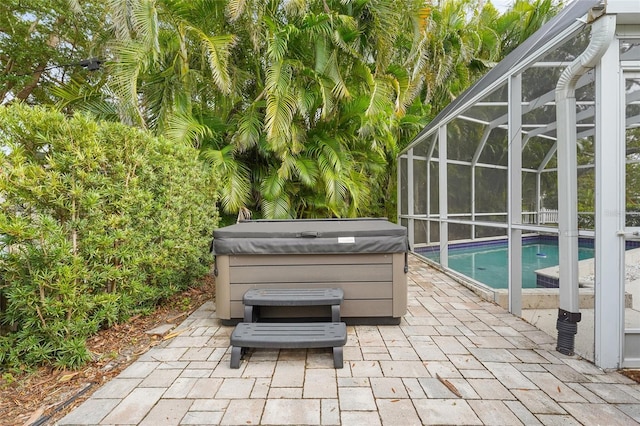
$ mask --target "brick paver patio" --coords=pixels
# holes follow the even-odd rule
[[[153,348],[60,421],[59,425],[115,424],[168,425],[377,425],[464,424],[469,425],[638,424],[640,420],[640,385],[616,372],[605,372],[579,357],[567,357],[555,351],[555,339],[495,304],[482,300],[470,290],[412,256],[410,261],[408,311],[399,326],[349,326],[344,369],[334,369],[330,350],[256,350],[236,370],[229,367],[229,336],[233,327],[223,326],[217,321],[213,302],[206,303],[178,327],[184,331],[179,336]]]

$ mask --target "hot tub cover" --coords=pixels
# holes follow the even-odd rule
[[[406,228],[383,219],[361,218],[359,219],[310,219],[288,220],[263,220],[245,221],[215,230],[213,236],[212,252],[217,255],[236,254],[324,254],[347,253],[406,253],[408,244]]]

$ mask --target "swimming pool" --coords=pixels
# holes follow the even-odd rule
[[[508,288],[508,249],[506,241],[489,245],[465,246],[461,248],[449,247],[449,268],[495,289]],[[558,242],[550,241],[523,241],[522,254],[522,282],[523,288],[536,288],[536,277],[535,270],[559,265]],[[579,249],[579,260],[594,258],[594,247],[582,246]],[[439,252],[419,249],[415,251],[426,257],[439,262]]]

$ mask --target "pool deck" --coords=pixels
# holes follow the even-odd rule
[[[207,302],[174,330],[182,333],[151,349],[115,378],[96,390],[91,397],[59,421],[58,425],[188,425],[241,425],[254,424],[289,425],[408,425],[433,424],[504,425],[601,424],[634,425],[640,423],[640,385],[617,372],[604,371],[578,356],[565,356],[555,351],[555,341],[553,337],[495,304],[484,300],[453,279],[411,255],[410,259],[408,312],[397,326],[349,326],[344,368],[334,369],[330,350],[256,350],[236,369],[229,369],[229,336],[233,327],[220,325],[213,302]]]

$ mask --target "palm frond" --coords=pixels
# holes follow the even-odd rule
[[[267,74],[266,87],[267,91],[265,117],[265,130],[267,135],[267,139],[272,145],[276,152],[285,147],[291,140],[291,126],[297,107],[296,103],[297,97],[290,86],[291,76],[290,67],[279,61],[267,70]]]
[[[278,170],[272,170],[266,177],[262,179],[260,186],[260,192],[262,196],[266,199],[272,200],[280,197],[283,192],[284,185],[285,179],[279,175]]]
[[[326,70],[326,74],[330,77],[334,84],[332,92],[337,99],[347,99],[351,97],[348,87],[343,79],[341,74],[337,56],[338,56],[338,52],[334,51],[328,61]]]
[[[276,62],[281,61],[284,57],[287,51],[288,43],[288,37],[285,37],[285,33],[280,32],[273,35],[269,43],[267,50],[268,55],[270,60]]]
[[[315,92],[311,90],[296,90],[297,96],[297,109],[301,114],[306,115],[311,114],[315,112],[316,96]]]
[[[296,100],[294,94],[290,93],[285,93],[281,94],[275,94],[267,97],[267,104],[265,114],[265,127],[267,135],[267,140],[272,143],[273,148],[277,152],[283,149],[292,139],[291,125],[296,108]]]
[[[318,81],[320,88],[321,98],[322,96],[321,117],[326,119],[334,109],[336,103],[335,98],[333,92],[333,85],[331,81],[319,75]]]
[[[307,129],[303,127],[297,122],[294,120],[291,125],[291,142],[289,147],[289,151],[291,155],[296,155],[300,153],[305,147],[306,138],[307,134]]]
[[[284,181],[288,181],[292,179],[293,174],[295,170],[295,157],[290,154],[285,152],[284,154],[280,156],[281,164],[277,172],[278,177]]]
[[[236,159],[233,154],[233,148],[230,144],[220,150],[210,149],[202,151],[201,155],[203,159],[210,162],[220,178],[221,182],[218,189],[220,193],[220,199],[223,210],[227,213],[237,213],[241,207],[245,207],[248,203],[251,192],[250,171],[244,164]]]
[[[339,217],[342,216],[340,212],[347,193],[347,189],[343,179],[334,172],[332,171],[323,172],[324,190],[325,188],[327,206],[331,209],[333,214]]]
[[[314,50],[315,56],[314,69],[316,73],[324,73],[325,68],[327,63],[330,56],[330,51],[326,43],[323,39],[319,38],[314,44]]]
[[[227,13],[231,22],[233,22],[240,18],[243,14],[245,10],[246,6],[246,0],[229,0],[227,4]]]
[[[326,13],[314,13],[310,11],[305,14],[302,20],[301,29],[312,40],[319,40],[330,37],[332,33],[332,27],[333,17]]]
[[[67,3],[71,11],[79,15],[83,14],[84,10],[79,0],[67,0]]]
[[[276,92],[281,93],[288,90],[292,77],[292,71],[290,65],[282,61],[272,63],[267,69],[266,74],[265,89],[270,93],[274,93]]]
[[[168,120],[165,135],[168,139],[176,142],[185,143],[195,146],[199,146],[202,139],[207,136],[211,136],[211,132],[209,128],[201,123],[192,115],[181,113],[171,114]]]
[[[158,18],[157,11],[154,0],[139,0],[132,4],[131,17],[130,16],[132,28],[136,35],[137,40],[142,40],[152,54],[155,60],[160,52],[159,41]]]
[[[113,88],[114,92],[121,102],[129,109],[135,112],[136,117],[131,117],[141,124],[146,124],[138,105],[138,78],[140,74],[146,66],[147,62],[147,52],[146,48],[143,44],[133,40],[121,42],[119,41],[113,43],[112,48],[118,60],[107,65],[111,71],[111,75],[113,79]]]
[[[319,176],[319,172],[318,167],[316,163],[313,159],[305,157],[300,158],[296,158],[294,165],[297,175],[301,182],[308,187],[312,187],[316,185]]]
[[[390,77],[390,82],[395,92],[395,111],[397,115],[402,116],[406,113],[406,109],[413,100],[413,98],[406,99],[410,86],[410,80],[406,69],[396,65],[391,65],[388,70]]]
[[[243,112],[239,118],[237,130],[233,136],[232,139],[239,152],[243,152],[257,145],[260,139],[263,115],[257,108],[251,107]]]
[[[304,16],[308,9],[307,0],[288,0],[284,2],[284,9],[286,13],[292,16]]]
[[[391,100],[392,94],[392,89],[389,83],[386,79],[379,78],[375,78],[375,81],[372,90],[368,107],[365,113],[366,116],[375,116],[387,113],[391,109],[393,109],[393,104]]]
[[[206,53],[206,57],[211,71],[214,82],[220,91],[226,94],[230,94],[232,85],[229,73],[229,59],[231,52],[231,48],[235,45],[237,38],[233,35],[209,36],[199,29],[194,27],[189,27],[190,31],[196,34],[202,45]]]
[[[284,193],[282,195],[272,200],[263,199],[261,204],[263,216],[270,219],[290,219],[294,217],[291,208],[291,204],[289,199]]]
[[[115,0],[107,0],[107,7],[110,12],[110,16],[116,37],[117,40],[130,40],[131,36],[130,15],[131,1]]]
[[[371,186],[366,177],[366,175],[355,170],[351,170],[348,179],[345,180],[345,185],[347,189],[349,202],[345,204],[346,210],[344,215],[348,217],[355,217],[359,216],[359,212],[363,206],[367,206],[370,202]]]
[[[339,15],[336,19],[338,24],[336,29],[332,32],[332,39],[335,45],[339,47],[341,51],[358,60],[365,60],[359,50],[358,39],[360,32],[357,21],[353,17],[345,15]]]

